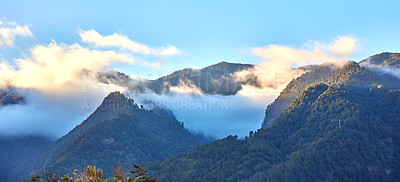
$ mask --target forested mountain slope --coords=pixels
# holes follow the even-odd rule
[[[124,168],[131,166],[132,162],[139,163],[161,160],[187,152],[199,145],[207,143],[207,139],[201,136],[194,135],[184,128],[183,123],[179,122],[170,111],[160,110],[147,110],[142,107],[137,105],[132,99],[127,98],[122,94],[118,92],[113,92],[106,97],[103,102],[92,115],[81,124],[76,127],[63,137],[48,146],[45,152],[40,159],[45,161],[44,168],[49,172],[57,174],[64,174],[72,172],[75,169],[83,169],[88,165],[94,165],[103,169],[107,177],[111,177],[111,170],[107,170],[112,166],[117,167],[119,160]]]
[[[383,66],[398,67],[396,68],[400,67],[400,54],[398,53],[393,53],[386,52],[378,54],[368,57],[368,58],[361,61],[360,63],[362,64],[366,63],[379,66]]]
[[[285,88],[274,102],[267,106],[265,113],[265,117],[262,126],[264,128],[271,126],[277,117],[279,117],[288,107],[293,100],[306,88],[315,84],[322,83],[329,85],[335,84],[339,82],[346,82],[347,76],[345,76],[353,73],[349,72],[354,68],[354,64],[355,65],[359,66],[371,61],[371,64],[377,64],[378,66],[387,64],[395,66],[399,63],[400,57],[398,53],[383,53],[376,55],[372,56],[362,61],[358,64],[354,62],[349,61],[347,65],[344,66],[331,63],[327,63],[317,66],[311,71],[306,73],[292,81]],[[375,80],[379,80],[382,85],[388,88],[398,89],[400,86],[399,78],[393,75],[389,74],[384,74],[376,69],[369,73],[373,76]],[[337,77],[337,75],[342,75],[341,77]]]
[[[188,154],[161,162],[152,164],[148,166],[152,174],[164,181],[305,181],[395,181],[399,178],[400,147],[400,91],[384,87],[376,76],[367,69],[359,67],[357,63],[350,63],[342,72],[333,77],[331,85],[323,84],[317,84],[302,91],[284,112],[269,128],[261,129],[244,140],[239,140],[233,136],[218,140],[204,146],[198,147]]]
[[[23,177],[22,174],[28,174],[36,169],[35,166],[32,162],[37,156],[41,152],[42,152],[45,146],[52,142],[51,140],[45,137],[41,136],[0,136],[0,181],[16,181],[21,180],[28,177],[28,176]]]

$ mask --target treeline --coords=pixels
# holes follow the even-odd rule
[[[74,170],[72,174],[66,174],[60,177],[55,174],[48,173],[44,175],[39,175],[35,173],[31,173],[30,180],[33,182],[157,182],[158,179],[148,175],[148,173],[144,170],[137,164],[133,163],[134,169],[129,171],[132,178],[126,175],[120,164],[117,169],[111,168],[114,178],[104,179],[104,175],[102,170],[93,166],[88,165],[85,172],[79,172],[78,170]]]

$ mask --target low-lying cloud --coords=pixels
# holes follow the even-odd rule
[[[263,101],[250,99],[246,96],[240,95],[227,96],[217,95],[209,95],[190,93],[184,93],[169,93],[165,94],[145,93],[138,93],[130,94],[129,97],[133,98],[137,103],[144,105],[146,109],[151,109],[155,107],[159,107],[171,110],[179,121],[184,122],[184,126],[194,133],[202,134],[209,137],[216,138],[222,138],[231,135],[237,135],[242,138],[249,135],[249,131],[255,131],[261,127],[261,121],[263,120],[266,104],[272,102],[275,98],[276,95],[268,98],[266,96]],[[150,105],[148,101],[152,101]]]
[[[327,62],[333,62],[339,65],[344,64],[344,60],[350,59],[358,49],[360,47],[358,42],[355,38],[344,36],[338,36],[333,42],[326,44],[314,41],[310,41],[299,48],[295,48],[288,46],[277,45],[273,44],[262,47],[252,48],[251,53],[261,59],[261,63],[253,68],[235,73],[235,77],[240,80],[245,80],[251,78],[253,79],[255,83],[249,84],[244,86],[240,93],[245,94],[249,92],[262,94],[270,92],[279,92],[293,79],[304,73],[304,70],[298,69],[292,69],[298,67],[313,64],[319,64]]]
[[[102,99],[108,94],[109,90],[105,90],[105,85],[90,86],[90,92],[75,94],[64,95],[55,97],[39,91],[30,89],[21,89],[17,90],[26,98],[27,103],[22,105],[17,104],[4,106],[0,108],[0,115],[2,118],[0,121],[0,135],[14,136],[21,135],[28,135],[32,134],[37,135],[44,135],[56,139],[64,135],[88,117],[100,104]]]
[[[400,68],[396,67],[387,66],[383,66],[367,63],[369,62],[364,62],[360,64],[360,65],[367,68],[380,74],[388,74],[393,76],[399,79],[400,79]]]

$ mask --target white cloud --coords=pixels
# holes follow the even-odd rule
[[[15,22],[8,21],[3,19],[2,21],[0,18],[0,47],[3,46],[7,46],[12,47],[17,36],[23,36],[21,37],[28,36],[34,36],[27,25],[22,25],[24,26],[19,25]]]
[[[100,34],[96,31],[92,29],[87,31],[79,30],[79,34],[83,42],[90,43],[94,44],[97,47],[117,47],[127,49],[135,53],[145,54],[149,54],[159,56],[170,56],[179,54],[180,52],[176,47],[172,46],[171,45],[167,47],[153,48],[143,44],[133,41],[127,37],[119,34],[115,33],[111,35],[104,36]]]
[[[346,58],[347,57],[352,55],[360,48],[359,43],[356,39],[350,37],[342,36],[338,36],[336,40],[331,44],[327,46],[326,45],[326,50],[328,50],[332,53],[338,55],[340,55]]]
[[[389,74],[400,79],[400,69],[395,67],[387,66],[383,66],[372,64],[371,65],[368,61],[366,62],[362,62],[360,65],[364,67],[368,68],[373,71],[377,72],[381,74]]]
[[[231,135],[238,135],[241,139],[248,135],[249,131],[253,131],[259,129],[264,115],[266,104],[272,102],[275,97],[265,98],[265,100],[255,102],[241,95],[224,96],[220,95],[195,94],[191,92],[189,93],[182,93],[158,94],[150,92],[148,93],[133,93],[129,96],[147,109],[152,109],[156,106],[166,109],[171,110],[179,122],[184,122],[184,126],[194,133],[198,133],[207,136],[219,139]],[[147,102],[152,100],[152,103]]]
[[[26,88],[35,89],[48,92],[57,91],[68,91],[71,89],[77,89],[81,87],[82,82],[88,81],[82,79],[83,73],[97,72],[113,63],[118,62],[131,63],[135,61],[131,56],[117,53],[113,51],[102,51],[85,48],[76,43],[71,45],[59,45],[54,41],[47,46],[39,45],[32,49],[30,57],[16,60],[16,69],[4,62],[0,64],[0,81],[7,82],[12,85],[19,88]]]
[[[279,93],[291,80],[303,74],[303,71],[298,69],[293,69],[293,67],[302,66],[310,64],[319,64],[327,62],[334,62],[338,65],[343,65],[343,60],[349,60],[359,48],[358,41],[354,38],[343,36],[339,36],[331,43],[325,44],[313,41],[309,44],[305,44],[300,48],[295,48],[288,46],[284,46],[271,44],[264,47],[257,47],[252,49],[251,53],[263,59],[262,62],[253,68],[235,73],[236,78],[240,80],[245,80],[251,77],[257,77],[258,89],[250,85],[245,85],[239,93],[245,95],[256,95],[258,94],[265,95],[271,92]]]
[[[179,82],[177,86],[171,86],[169,87],[170,91],[176,93],[193,94],[202,94],[202,93],[201,89],[197,87],[194,83],[187,81],[185,82],[181,80],[179,80]]]

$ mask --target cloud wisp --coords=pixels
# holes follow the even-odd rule
[[[261,59],[261,63],[253,68],[235,73],[235,77],[240,80],[246,80],[252,77],[255,83],[244,85],[242,90],[238,93],[246,95],[251,95],[270,94],[270,92],[275,92],[280,93],[290,81],[304,73],[304,71],[300,69],[295,69],[293,68],[313,64],[319,64],[328,62],[332,62],[339,66],[345,64],[346,60],[350,59],[359,48],[359,41],[355,38],[344,36],[339,36],[332,42],[326,44],[314,41],[310,41],[299,48],[294,48],[294,47],[271,44],[263,47],[252,48],[251,53]]]
[[[15,22],[9,21],[3,18],[4,19],[0,19],[0,47],[5,46],[12,47],[14,44],[15,38],[18,36],[24,37],[29,36],[33,36],[33,33],[32,33],[27,25],[20,25]]]
[[[116,33],[109,35],[104,36],[100,34],[95,30],[91,29],[86,31],[82,30],[79,31],[79,34],[83,42],[87,43],[91,43],[97,47],[116,47],[126,49],[136,53],[148,55],[155,55],[160,57],[177,55],[181,52],[174,46],[170,45],[166,47],[154,48],[148,46],[144,44],[139,43],[130,39],[126,36],[120,35]]]

